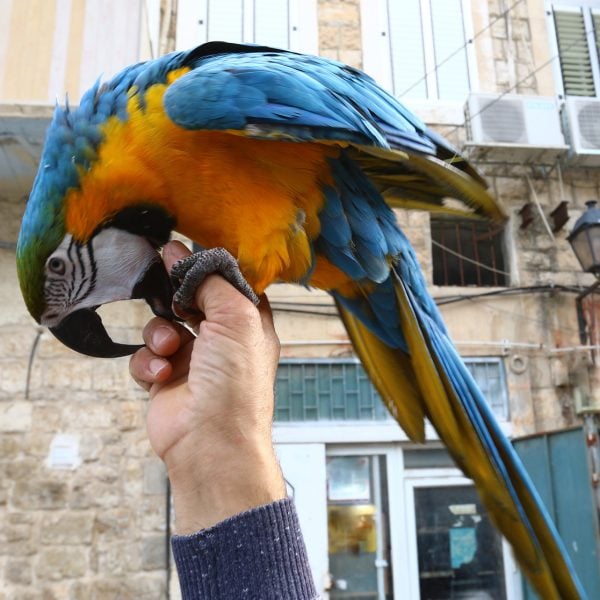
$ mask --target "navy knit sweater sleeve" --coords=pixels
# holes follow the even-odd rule
[[[228,600],[232,599],[255,600],[313,600],[317,597],[293,500],[285,499],[241,513],[210,528],[188,536],[173,536],[171,543],[184,600]]]

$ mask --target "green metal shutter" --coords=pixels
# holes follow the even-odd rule
[[[586,33],[584,16],[581,10],[575,11],[554,9],[554,17],[564,90],[567,95],[580,96],[595,96],[596,92],[593,78],[592,65],[589,54],[588,37]],[[597,32],[600,15],[594,15],[594,22]]]

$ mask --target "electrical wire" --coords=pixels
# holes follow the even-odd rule
[[[500,14],[494,19],[489,22],[484,28],[480,30],[470,38],[461,46],[454,51],[439,63],[436,63],[432,69],[428,71],[420,78],[409,87],[397,96],[401,98],[413,89],[423,81],[424,81],[432,74],[437,73],[440,67],[442,66],[463,50],[476,39],[490,28],[499,20],[506,17],[517,5],[521,4],[525,0],[517,0],[507,9]]]
[[[588,38],[590,34],[594,33],[594,29],[586,30],[585,37],[582,39],[576,40],[558,52],[517,82],[488,103],[478,111],[473,114],[468,115],[462,123],[445,132],[445,135],[448,136],[469,123],[476,117],[480,115],[500,101],[505,96],[512,92],[529,79],[543,69],[552,63],[563,54],[574,47],[585,42],[587,44]]]
[[[549,284],[526,286],[489,291],[476,294],[460,294],[433,298],[438,306],[467,301],[474,302],[494,312],[505,314],[511,318],[534,323],[548,327],[548,323],[546,321],[483,302],[485,298],[523,295],[562,292],[572,294],[579,294],[584,288],[577,286],[572,286]],[[323,317],[338,317],[337,311],[316,311],[297,309],[292,302],[272,302],[272,308],[275,312],[284,313],[300,314]],[[556,331],[561,331],[571,334],[580,332],[577,328],[561,326],[552,328]]]

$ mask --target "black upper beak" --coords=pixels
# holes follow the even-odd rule
[[[114,358],[132,354],[144,345],[132,345],[116,343],[109,336],[100,317],[93,308],[79,310],[69,314],[62,320],[58,326],[49,328],[55,337],[68,347],[76,351],[89,356],[105,358]]]
[[[80,309],[69,314],[56,326],[49,328],[55,337],[68,347],[78,352],[92,357],[113,358],[132,354],[144,346],[117,343],[111,340],[95,307]],[[171,307],[173,292],[171,281],[162,261],[157,254],[157,260],[152,263],[133,289],[132,298],[142,298],[146,300],[156,315],[171,320],[176,319]]]

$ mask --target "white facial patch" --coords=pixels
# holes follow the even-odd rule
[[[59,246],[46,262],[44,292],[47,307],[41,317],[41,324],[51,327],[55,326],[68,314],[78,309],[92,307],[111,302],[131,298],[135,285],[156,258],[157,252],[145,238],[116,228],[108,228],[101,231],[86,244],[80,244],[67,234]]]

